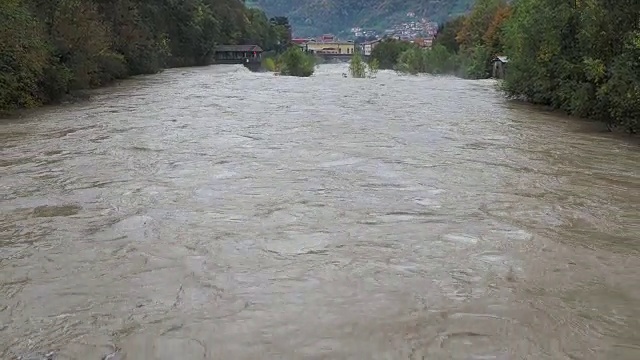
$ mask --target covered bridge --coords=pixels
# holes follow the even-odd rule
[[[222,64],[242,64],[252,62],[260,62],[263,51],[261,47],[257,45],[220,45],[215,48],[214,52],[215,62]]]

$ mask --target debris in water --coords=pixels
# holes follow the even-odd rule
[[[121,352],[118,350],[116,350],[116,351],[112,353],[105,356],[102,360],[124,360],[124,359]]]
[[[24,356],[20,356],[19,355],[18,360],[55,360],[55,356],[56,352],[55,351],[51,351],[49,352],[44,354],[40,353],[35,353]]]

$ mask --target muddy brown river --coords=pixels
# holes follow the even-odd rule
[[[628,136],[605,133],[589,124],[504,100],[493,81],[470,81],[447,77],[410,77],[382,71],[376,79],[344,79],[345,65],[322,65],[313,77],[305,79],[251,73],[241,67],[229,66],[169,70],[161,74],[136,78],[94,93],[90,101],[38,110],[21,119],[0,122],[0,359],[19,359],[219,359],[640,359],[640,147]]]

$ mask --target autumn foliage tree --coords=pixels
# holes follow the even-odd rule
[[[490,49],[490,53],[494,56],[503,54],[504,50],[504,24],[510,17],[512,13],[512,9],[510,5],[506,3],[500,3],[494,13],[493,17],[484,34],[482,39],[484,43]]]
[[[510,14],[510,7],[505,0],[478,0],[473,7],[470,13],[463,18],[461,26],[457,34],[456,39],[460,47],[462,72],[466,77],[473,78],[484,78],[490,76],[490,62],[491,58],[501,51],[501,47],[500,38],[502,26]]]
[[[492,23],[499,8],[506,5],[505,0],[477,0],[470,13],[464,17],[463,24],[457,35],[457,40],[461,47],[468,48],[484,45],[484,36]]]
[[[444,46],[451,52],[457,52],[457,66],[456,74],[468,78],[488,77],[492,58],[497,55],[505,55],[509,59],[503,88],[508,95],[562,110],[569,114],[596,119],[605,122],[611,127],[621,127],[630,132],[636,132],[639,127],[640,111],[640,0],[579,0],[575,1],[541,0],[515,0],[509,3],[501,0],[478,0],[467,15],[454,19],[441,26],[434,44]]]

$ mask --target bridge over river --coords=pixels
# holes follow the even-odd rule
[[[341,54],[321,53],[320,53],[313,54],[327,62],[349,62],[353,56],[353,54]],[[367,57],[363,56],[363,59],[367,60]]]

